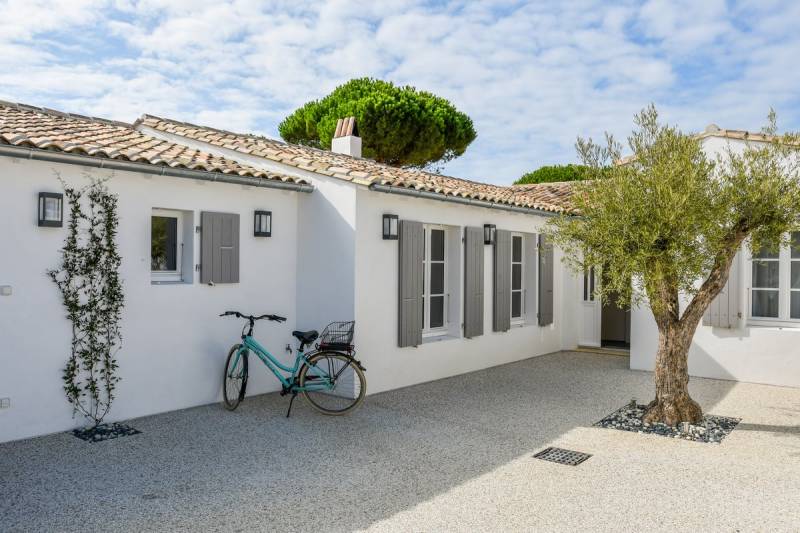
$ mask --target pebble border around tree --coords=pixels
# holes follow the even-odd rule
[[[47,273],[60,290],[63,304],[72,327],[72,337],[69,357],[63,372],[64,389],[68,402],[73,406],[73,414],[80,413],[94,424],[91,429],[96,430],[111,408],[117,382],[121,379],[115,374],[118,367],[115,356],[122,343],[120,324],[125,301],[119,271],[122,259],[118,252],[115,239],[119,221],[117,213],[118,196],[109,192],[103,180],[87,176],[91,183],[83,188],[71,187],[57,174],[63,186],[68,203],[70,217],[67,236],[61,252],[61,264]]]
[[[645,434],[652,434],[697,442],[714,443],[718,444],[735,429],[742,419],[736,418],[705,414],[699,424],[683,424],[679,426],[671,426],[661,423],[647,423],[643,421],[648,406],[631,402],[594,424],[595,427],[601,427]]]

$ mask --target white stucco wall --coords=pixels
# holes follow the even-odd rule
[[[256,337],[284,361],[291,358],[282,348],[293,340],[290,333],[297,323],[296,295],[298,198],[309,194],[117,171],[108,185],[119,197],[120,229],[118,239],[126,301],[122,331],[125,343],[118,355],[120,383],[108,422],[219,401],[224,361],[228,348],[239,339],[241,321],[216,316],[222,311],[232,309],[255,313],[277,313],[289,318],[284,325],[261,321],[256,328]],[[86,183],[83,173],[107,177],[111,172],[81,167],[1,157],[0,162],[0,284],[13,286],[12,296],[0,296],[0,398],[11,398],[11,409],[0,409],[0,442],[67,429],[82,424],[81,418],[73,419],[62,389],[61,372],[68,355],[70,334],[56,287],[44,274],[47,269],[57,266],[66,228],[41,228],[37,226],[37,194],[42,191],[60,192],[54,169],[72,184]],[[153,207],[193,211],[196,226],[202,210],[240,213],[240,284],[201,285],[196,271],[193,285],[152,285],[150,277],[150,215]],[[252,234],[252,216],[255,209],[269,209],[274,213],[272,238],[255,238]],[[256,365],[248,385],[249,394],[279,389],[273,376]],[[194,234],[194,264],[199,263],[199,234]]]
[[[742,318],[739,328],[726,329],[700,325],[695,334],[690,350],[688,363],[690,375],[696,376],[785,386],[800,387],[800,324],[788,324],[784,327],[767,327],[748,323],[748,291],[750,262],[747,257],[739,257],[740,269],[738,292]],[[653,370],[658,339],[657,327],[648,306],[632,309],[630,365],[632,369]],[[736,151],[744,150],[745,142],[712,137],[703,141],[704,150],[712,157],[730,146]]]
[[[571,335],[562,335],[562,330],[568,322],[563,316],[564,270],[557,250],[554,286],[554,324],[543,327],[533,324],[512,327],[509,332],[492,333],[492,246],[485,246],[484,293],[484,335],[471,339],[461,337],[425,342],[417,347],[398,348],[398,241],[382,240],[382,214],[395,214],[404,219],[456,227],[461,236],[464,226],[481,226],[485,223],[493,223],[500,229],[532,233],[538,232],[546,218],[492,209],[473,207],[434,200],[400,196],[359,188],[357,205],[355,314],[358,357],[367,369],[369,392],[373,393],[455,375],[556,351],[562,348],[562,338],[570,342]],[[463,258],[458,280],[450,279],[450,292],[460,292],[463,284]],[[463,317],[463,305],[458,305],[459,315],[449,317],[458,332]],[[570,293],[573,278],[569,276]]]
[[[354,315],[356,186],[349,182],[315,173],[265,158],[222,147],[140,125],[137,129],[149,135],[243,163],[256,168],[272,171],[304,179],[315,187],[314,193],[300,195],[297,216],[298,259],[297,280],[297,328],[302,329],[321,329],[330,322],[340,320],[351,320]]]

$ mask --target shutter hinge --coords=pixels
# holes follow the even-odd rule
[[[197,233],[201,233],[202,228],[199,225],[195,227],[195,232]]]
[[[196,264],[195,267],[195,271],[199,272],[201,268],[201,265],[200,264]]]

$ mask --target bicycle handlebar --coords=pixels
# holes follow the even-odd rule
[[[272,314],[265,314],[260,316],[246,315],[241,313],[237,311],[227,311],[219,315],[221,317],[234,315],[238,318],[244,318],[249,320],[254,321],[260,320],[265,318],[272,321],[283,322],[287,320],[286,318],[278,315]]]

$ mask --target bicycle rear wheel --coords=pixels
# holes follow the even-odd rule
[[[311,356],[307,364],[302,367],[298,377],[300,388],[309,388],[301,393],[313,408],[326,415],[342,415],[355,409],[362,401],[366,393],[366,379],[362,370],[351,358],[343,354],[332,352],[325,352]]]
[[[248,359],[247,352],[243,351],[240,357],[236,357],[242,347],[242,344],[236,344],[230,350],[226,361],[225,372],[223,378],[223,403],[226,409],[231,410],[235,410],[244,398],[246,390],[248,375]]]

